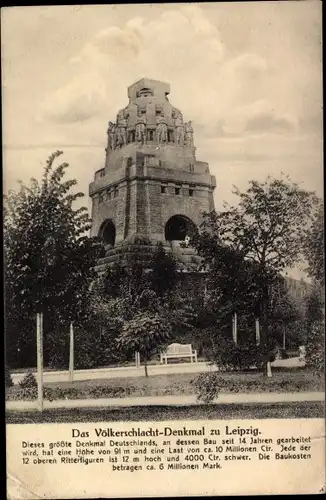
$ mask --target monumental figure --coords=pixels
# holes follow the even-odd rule
[[[185,138],[186,146],[189,147],[189,148],[194,146],[193,136],[193,132],[192,121],[188,121],[185,125]]]
[[[164,117],[158,117],[157,122],[157,130],[156,128],[157,142],[160,146],[161,145],[167,142],[167,125],[166,121]]]
[[[146,119],[145,117],[141,117],[137,119],[136,126],[136,142],[140,143],[141,144],[145,144],[146,142]]]
[[[127,125],[127,121],[124,115],[124,111],[120,111],[118,115],[117,124],[117,141],[119,146],[122,147],[127,143],[127,136],[126,131]]]
[[[110,120],[109,124],[108,133],[108,141],[109,147],[111,150],[115,149],[116,143],[116,125],[112,122]]]
[[[175,141],[177,145],[184,146],[184,141],[185,137],[184,132],[184,126],[183,122],[182,115],[183,114],[179,113],[176,118],[175,121]]]

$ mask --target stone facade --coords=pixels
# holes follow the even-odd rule
[[[170,103],[167,97],[170,91],[169,84],[144,78],[128,87],[129,104],[118,112],[115,122],[109,122],[105,164],[104,168],[96,172],[94,180],[90,185],[89,193],[92,199],[92,236],[102,235],[108,249],[144,239],[152,243],[160,241],[172,249],[185,239],[192,226],[200,224],[203,212],[214,210],[213,192],[216,184],[215,177],[210,174],[207,162],[197,161],[192,122],[184,122],[182,113]]]

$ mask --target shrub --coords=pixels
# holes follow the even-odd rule
[[[13,381],[10,372],[9,368],[6,364],[5,366],[5,387],[8,388],[13,386]]]
[[[116,328],[107,326],[101,329],[104,331],[100,337],[95,324],[93,329],[91,324],[88,329],[76,328],[75,335],[75,342],[78,347],[75,357],[75,369],[85,369],[121,363],[128,361],[128,357],[117,347],[116,338],[119,330],[118,325]]]
[[[225,338],[217,345],[205,352],[210,361],[215,364],[221,371],[234,370],[248,370],[253,367],[257,368],[261,368],[263,360],[262,359],[262,354],[259,347],[252,343],[241,344],[235,345],[233,340]]]
[[[197,378],[192,380],[191,382],[194,387],[197,397],[197,401],[201,401],[205,403],[211,403],[214,399],[218,397],[218,392],[221,386],[220,378],[217,373],[201,373]]]
[[[131,390],[132,389],[127,387],[125,388],[119,386],[117,387],[98,386],[90,388],[87,392],[87,396],[93,398],[102,398],[106,397],[111,398],[120,398],[125,397],[125,396],[130,394]]]
[[[148,237],[144,236],[142,236],[136,235],[133,239],[132,243],[136,244],[137,245],[150,245],[151,243],[150,239]],[[137,249],[134,250],[137,251]]]
[[[310,335],[308,338],[306,346],[306,363],[307,367],[311,369],[315,373],[321,375],[324,373],[325,369],[324,332],[325,332],[324,325],[324,321],[319,321],[312,325],[310,331]]]
[[[37,390],[34,386],[34,388],[21,388],[18,386],[14,386],[6,392],[6,400],[9,401],[28,401],[35,400],[37,397]]]
[[[19,383],[19,387],[23,389],[29,389],[27,388],[33,389],[31,388],[37,387],[37,381],[34,374],[32,372],[28,372],[23,379]]]

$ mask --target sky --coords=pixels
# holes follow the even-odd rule
[[[209,162],[212,175],[216,175],[215,205],[218,210],[224,201],[234,204],[233,185],[244,191],[252,179],[263,181],[269,176],[278,177],[283,173],[306,189],[315,191],[319,196],[323,196],[322,142],[321,3],[317,0],[302,1],[221,3],[10,7],[1,10],[1,23],[4,191],[16,188],[18,179],[28,184],[30,177],[40,178],[48,156],[57,149],[64,151],[63,160],[70,164],[68,175],[78,180],[78,190],[85,193],[84,204],[90,206],[88,187],[96,171],[104,166],[107,124],[110,119],[114,122],[117,111],[128,103],[127,87],[143,77],[169,82],[171,89],[169,101],[182,111],[186,120],[192,120],[197,159]],[[298,278],[303,274],[298,269],[293,275]]]

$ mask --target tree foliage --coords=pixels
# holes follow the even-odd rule
[[[165,346],[167,341],[173,339],[176,331],[191,328],[195,320],[195,313],[185,296],[181,292],[182,288],[176,262],[172,255],[166,253],[163,246],[159,244],[149,261],[144,262],[138,259],[127,257],[108,269],[104,275],[98,278],[94,296],[93,311],[98,319],[103,317],[103,329],[107,331],[110,324],[115,331],[115,346],[129,358],[139,351],[147,372],[147,360]]]
[[[308,264],[308,273],[311,278],[324,286],[325,282],[324,271],[324,209],[322,199],[316,198],[313,207],[313,214],[311,223],[306,230],[303,237],[303,241],[304,255]]]
[[[324,209],[322,200],[318,198],[314,198],[313,215],[311,223],[304,232],[303,243],[304,253],[308,266],[307,271],[313,282],[313,286],[306,300],[305,321],[306,339],[305,337],[306,353],[306,359],[308,367],[319,374],[323,374],[325,370],[325,297],[324,254]]]
[[[281,272],[284,268],[293,266],[301,256],[302,229],[305,223],[310,218],[312,203],[312,193],[300,189],[298,185],[291,183],[288,178],[274,179],[269,178],[264,182],[250,181],[248,190],[241,192],[235,187],[234,194],[238,197],[239,203],[235,206],[225,205],[225,210],[221,212],[214,212],[208,221],[209,229],[214,231],[220,242],[237,251],[241,251],[242,255],[258,264],[260,272],[275,274]]]
[[[76,180],[63,180],[69,164],[62,163],[55,167],[55,161],[63,152],[57,151],[50,156],[46,163],[41,181],[32,178],[29,187],[21,183],[18,191],[10,191],[4,201],[4,247],[5,269],[5,298],[7,339],[12,357],[21,344],[30,344],[35,337],[35,312],[44,310],[44,316],[49,315],[54,322],[76,320],[83,314],[87,292],[93,277],[91,270],[95,263],[100,248],[97,240],[89,238],[87,233],[91,226],[86,207],[74,208],[74,203],[84,195],[78,192],[72,194],[72,189],[76,184]],[[21,325],[25,325],[24,332],[20,332]]]
[[[156,251],[153,256],[150,266],[150,274],[149,276],[151,288],[162,298],[173,292],[176,287],[177,277],[178,275],[176,259],[170,254],[167,255],[162,244],[158,244]]]
[[[209,272],[210,288],[210,295],[220,318],[225,314],[230,324],[230,315],[231,311],[250,312],[261,319],[261,335],[262,349],[268,354],[272,346],[270,345],[271,337],[269,330],[271,320],[270,316],[276,297],[271,291],[279,281],[280,272],[286,267],[292,266],[302,257],[302,238],[305,221],[309,221],[313,202],[312,194],[301,189],[286,178],[276,179],[269,178],[264,182],[251,181],[247,190],[241,193],[237,187],[234,192],[238,199],[238,204],[231,206],[226,204],[223,211],[214,211],[205,215],[204,221],[198,232],[193,238],[192,244],[197,248],[199,254],[203,259],[203,266]],[[290,314],[290,303],[286,314]]]
[[[312,289],[306,300],[305,317],[305,328],[306,334],[305,338],[306,352],[306,358],[307,366],[315,372],[321,374],[325,372],[325,331],[324,308],[324,298],[323,287],[317,284]]]
[[[147,367],[147,362],[153,354],[158,352],[163,349],[171,338],[172,329],[170,323],[167,318],[158,313],[154,311],[141,311],[135,314],[133,318],[125,322],[122,327],[121,333],[118,339],[118,345],[127,350],[131,350],[131,352],[139,352],[142,360],[143,358],[145,369],[145,375],[148,376]]]

